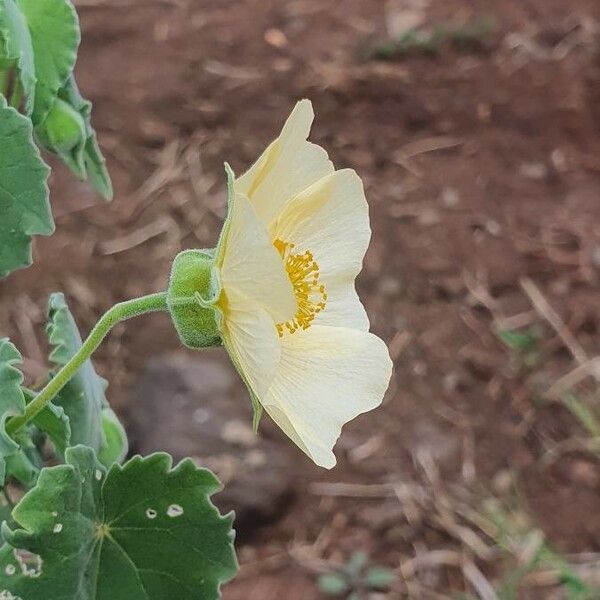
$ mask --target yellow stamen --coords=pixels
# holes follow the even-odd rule
[[[293,287],[298,306],[297,312],[292,320],[276,325],[279,336],[282,337],[286,331],[293,334],[300,329],[307,329],[318,314],[325,309],[327,298],[325,287],[320,281],[319,265],[314,259],[312,252],[308,250],[303,253],[293,253],[294,244],[276,239],[273,244],[283,259],[285,267]]]

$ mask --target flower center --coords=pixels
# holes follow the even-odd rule
[[[325,309],[327,298],[325,287],[319,280],[319,267],[309,249],[303,253],[293,253],[294,244],[277,239],[272,243],[281,256],[294,291],[298,306],[297,312],[292,320],[275,325],[281,338],[286,330],[290,333],[294,333],[300,329],[308,329],[315,318],[321,311]]]

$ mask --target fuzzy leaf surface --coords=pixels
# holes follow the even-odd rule
[[[31,239],[33,235],[50,235],[54,230],[54,224],[49,203],[47,181],[49,170],[42,160],[39,152],[33,141],[32,123],[13,108],[8,106],[4,97],[0,95],[0,278],[17,269],[31,264]]]
[[[14,0],[3,0],[0,4],[0,47],[2,51],[0,53],[7,62],[16,66],[22,88],[26,98],[25,103],[27,114],[31,114],[34,103],[36,81],[34,59],[34,54],[32,41],[28,26],[24,16]]]
[[[16,0],[17,6],[23,15],[31,37],[36,82],[32,118],[34,125],[40,124],[49,112],[59,91],[71,74],[75,64],[80,38],[79,23],[75,9],[69,0]]]
[[[98,453],[106,444],[102,423],[102,410],[108,405],[105,397],[106,381],[97,374],[89,358],[80,368],[73,378],[66,384],[52,402],[56,406],[61,407],[69,418],[71,435],[70,444],[74,446],[80,444],[90,447]],[[65,365],[81,347],[82,339],[73,316],[69,309],[62,293],[54,293],[49,297],[47,334],[52,350],[49,357],[57,369]]]
[[[115,464],[107,473],[90,448],[79,446],[66,451],[67,464],[44,469],[35,488],[25,495],[11,515],[22,529],[1,528],[6,544],[0,551],[0,589],[15,597],[33,600],[213,600],[219,598],[219,587],[236,573],[237,565],[233,548],[232,518],[221,516],[209,498],[220,487],[212,472],[197,467],[187,458],[173,469],[170,456],[160,453],[143,458],[135,457],[122,466]]]

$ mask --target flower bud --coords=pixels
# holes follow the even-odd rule
[[[50,150],[62,157],[78,176],[85,177],[86,169],[83,160],[83,150],[87,137],[85,123],[81,115],[72,107],[60,98],[56,99],[50,111],[41,125],[37,128],[36,133],[42,144]]]
[[[215,304],[220,294],[220,287],[213,274],[214,255],[212,250],[186,250],[177,255],[172,266],[170,281],[167,293],[167,305],[172,319],[178,334],[183,344],[192,349],[198,349],[222,344],[216,320],[216,309]]]

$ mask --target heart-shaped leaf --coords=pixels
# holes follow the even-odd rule
[[[236,573],[237,565],[233,548],[232,517],[220,515],[209,498],[220,487],[214,474],[196,467],[188,458],[171,470],[171,457],[161,453],[144,458],[135,457],[123,466],[115,465],[106,473],[91,449],[79,446],[66,451],[67,464],[44,469],[41,473],[36,487],[24,496],[12,513],[13,518],[23,529],[11,529],[4,523],[2,531],[6,544],[0,551],[0,587],[7,597],[34,600],[212,600],[219,598],[219,587]]]
[[[31,264],[31,235],[49,235],[55,230],[49,203],[47,181],[49,170],[42,160],[38,150],[33,142],[31,121],[8,106],[4,97],[0,95],[0,270],[0,278],[16,269]]]

